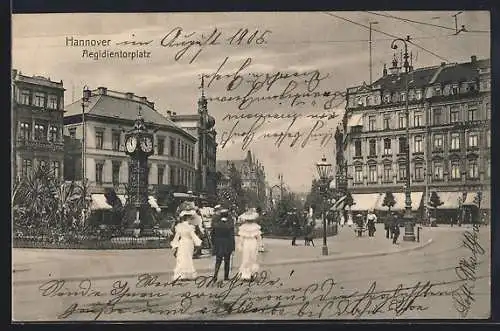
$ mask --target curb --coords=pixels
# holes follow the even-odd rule
[[[270,263],[261,263],[260,266],[278,266],[294,264],[319,263],[333,261],[337,261],[372,257],[383,256],[402,253],[419,250],[430,245],[434,242],[432,238],[419,246],[406,248],[398,251],[380,251],[366,254],[364,253],[359,253],[341,256],[331,256],[324,258],[319,257],[313,258],[288,260]],[[131,274],[120,274],[90,277],[83,277],[79,276],[65,277],[64,280],[69,281],[77,281],[92,278],[90,279],[99,280],[117,278],[125,278],[137,276],[138,273]],[[55,279],[53,278],[49,278],[45,279],[12,281],[12,286],[19,285],[38,284]],[[164,275],[171,274],[173,271],[161,271],[159,272],[149,271],[146,273],[157,275]],[[209,272],[213,271],[213,268],[208,268],[204,267],[196,270],[200,273]],[[28,271],[26,270],[17,270],[20,271]]]

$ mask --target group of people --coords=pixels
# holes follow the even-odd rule
[[[250,210],[240,216],[242,222],[237,231],[238,241],[235,237],[235,220],[229,210],[220,206],[216,206],[212,217],[210,238],[211,242],[212,253],[215,257],[215,263],[213,279],[217,280],[220,267],[224,261],[224,280],[229,280],[233,253],[237,250],[241,255],[241,261],[238,273],[241,280],[251,280],[259,268],[257,257],[262,239],[261,227],[258,223],[259,215],[255,210]],[[196,278],[197,274],[194,265],[194,254],[202,246],[202,240],[196,230],[197,217],[196,206],[186,206],[179,213],[179,221],[174,230],[174,237],[171,244],[176,260],[173,279],[187,280]]]

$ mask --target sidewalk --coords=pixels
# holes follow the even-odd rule
[[[45,280],[56,278],[74,279],[91,278],[104,278],[135,275],[142,273],[171,273],[175,265],[175,259],[170,249],[120,250],[54,250],[32,249],[13,249],[13,282],[27,282]],[[326,238],[329,251],[329,256],[322,256],[322,240],[314,239],[315,247],[305,246],[303,238],[296,239],[299,246],[292,247],[290,240],[264,238],[265,252],[260,254],[259,260],[262,267],[276,265],[309,263],[329,260],[340,260],[371,256],[377,256],[398,253],[423,247],[431,243],[436,231],[425,231],[421,237],[420,243],[414,242],[403,242],[401,234],[399,245],[393,245],[391,240],[385,238],[385,232],[382,224],[378,224],[375,237],[356,237],[353,229],[348,227],[340,228],[337,236]],[[212,270],[214,262],[212,256],[205,256],[195,261],[195,267],[200,273]],[[233,259],[233,270],[239,266],[240,260],[239,254],[235,254]]]

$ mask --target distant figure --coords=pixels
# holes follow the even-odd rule
[[[393,235],[393,239],[392,243],[395,244],[397,244],[397,240],[398,240],[400,233],[400,229],[399,222],[396,218],[393,223],[392,230]]]
[[[309,246],[312,244],[313,248],[315,246],[314,243],[313,238],[314,240],[313,231],[314,227],[313,223],[310,223],[306,225],[305,230],[305,237],[304,235],[305,246]]]
[[[387,216],[384,223],[384,228],[386,232],[386,237],[387,239],[392,238],[392,225],[394,218],[394,212],[392,212],[387,215]]]
[[[184,280],[196,278],[196,271],[194,267],[193,259],[194,247],[202,245],[202,240],[196,235],[194,226],[190,224],[190,220],[196,215],[194,210],[182,210],[179,215],[180,222],[175,227],[175,236],[171,243],[171,246],[174,250],[174,255],[176,258],[176,265],[174,269],[174,274],[173,279],[179,279]]]
[[[258,249],[261,241],[261,227],[256,222],[259,216],[256,212],[246,214],[243,218],[244,223],[239,228],[238,234],[239,236],[239,243],[238,247],[241,254],[241,263],[239,271],[240,277],[243,280],[251,280],[254,275],[259,270],[259,266],[257,262]]]
[[[229,280],[231,254],[234,252],[235,248],[234,223],[229,214],[229,211],[224,209],[218,209],[212,224],[211,236],[213,252],[216,257],[213,279],[217,280],[220,267],[224,260],[224,280]]]
[[[354,224],[353,219],[352,212],[348,212],[347,223],[348,226],[350,227]]]
[[[300,226],[298,218],[293,214],[289,215],[290,218],[291,216],[292,222],[292,231],[293,235],[292,240],[292,246],[296,246],[296,240],[297,238],[300,234]]]
[[[341,210],[340,215],[340,226],[343,227],[345,223],[345,219],[344,214]]]
[[[373,237],[376,230],[376,226],[375,226],[377,219],[377,218],[373,211],[372,210],[368,212],[367,217],[367,223],[368,233],[370,237]]]

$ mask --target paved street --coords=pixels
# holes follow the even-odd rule
[[[201,277],[195,282],[171,283],[171,271],[174,262],[168,250],[120,251],[48,251],[14,250],[14,282],[13,319],[18,320],[80,320],[84,319],[115,320],[210,319],[287,319],[308,318],[347,319],[360,318],[369,319],[392,318],[459,318],[457,310],[468,311],[466,318],[488,318],[490,310],[490,236],[488,227],[481,227],[477,241],[485,251],[483,255],[463,245],[464,231],[472,232],[471,228],[423,228],[421,247],[431,238],[433,242],[417,250],[418,244],[404,242],[398,247],[391,246],[379,227],[375,238],[355,238],[351,230],[345,227],[337,237],[329,238],[330,256],[321,258],[321,241],[316,242],[316,247],[290,247],[288,241],[266,240],[267,252],[261,255],[263,273],[255,282],[248,284],[235,280],[218,285],[208,284],[213,259],[203,258],[195,262]],[[477,256],[476,266],[459,273],[467,281],[461,280],[455,271],[462,257],[468,260],[472,256]],[[65,283],[46,283],[50,279],[56,279],[67,278]],[[460,286],[465,284],[470,295],[466,296]],[[138,274],[151,273],[138,281]],[[301,263],[283,263],[295,259]],[[236,269],[239,261],[237,256],[234,261]]]

